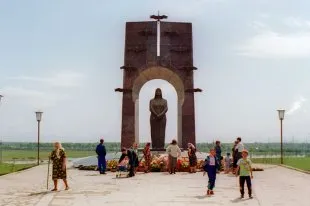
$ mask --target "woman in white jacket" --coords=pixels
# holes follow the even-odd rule
[[[181,157],[181,151],[177,144],[177,142],[176,140],[172,140],[171,144],[166,148],[166,152],[168,153],[169,157],[168,162],[169,164],[168,169],[170,174],[174,173],[174,175],[176,171],[177,159],[180,155]]]

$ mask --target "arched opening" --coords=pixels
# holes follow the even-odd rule
[[[168,104],[167,121],[166,125],[165,142],[171,142],[172,138],[177,138],[177,94],[175,88],[171,84],[164,80],[160,80],[156,79],[157,80],[152,80],[145,83],[140,91],[139,98],[139,142],[151,142],[150,127],[150,121],[149,102],[154,96],[156,88],[161,88],[163,94],[163,98],[167,99]]]
[[[156,66],[157,67],[151,67],[143,70],[135,80],[133,85],[132,94],[132,99],[135,105],[135,142],[139,142],[140,137],[139,132],[139,97],[141,89],[144,84],[152,80],[157,79],[165,80],[171,84],[174,88],[177,94],[177,131],[177,139],[180,147],[182,143],[182,107],[184,100],[184,87],[182,79],[174,72],[168,68]],[[166,142],[168,138],[166,131]],[[154,91],[153,94],[154,96]]]

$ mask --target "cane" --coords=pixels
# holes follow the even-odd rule
[[[49,177],[50,163],[50,156],[48,162],[48,166],[47,179],[47,189],[48,191],[49,181]]]

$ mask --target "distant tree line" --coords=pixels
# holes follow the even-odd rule
[[[255,154],[266,153],[280,153],[280,143],[246,143],[245,146],[246,149]],[[3,142],[1,146],[1,150],[35,150],[37,147],[37,143],[29,142]],[[296,155],[303,154],[310,154],[310,143],[284,143],[284,151],[287,153],[295,153]],[[62,143],[63,147],[67,150],[86,151],[93,151],[98,143]],[[119,151],[122,145],[118,142],[106,142],[105,144],[107,151],[114,152]],[[196,143],[197,150],[203,152],[207,152],[215,145],[212,143]],[[232,151],[233,144],[226,143],[222,143],[222,153],[224,154]],[[40,148],[43,152],[44,150],[48,151],[52,150],[53,146],[52,143],[40,143]],[[139,147],[144,147],[145,143],[141,143]]]

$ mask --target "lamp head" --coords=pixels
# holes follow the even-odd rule
[[[43,112],[39,111],[35,112],[36,114],[36,119],[39,123],[41,121]]]
[[[276,111],[278,111],[279,118],[280,120],[284,120],[285,110],[284,109],[280,109]]]

